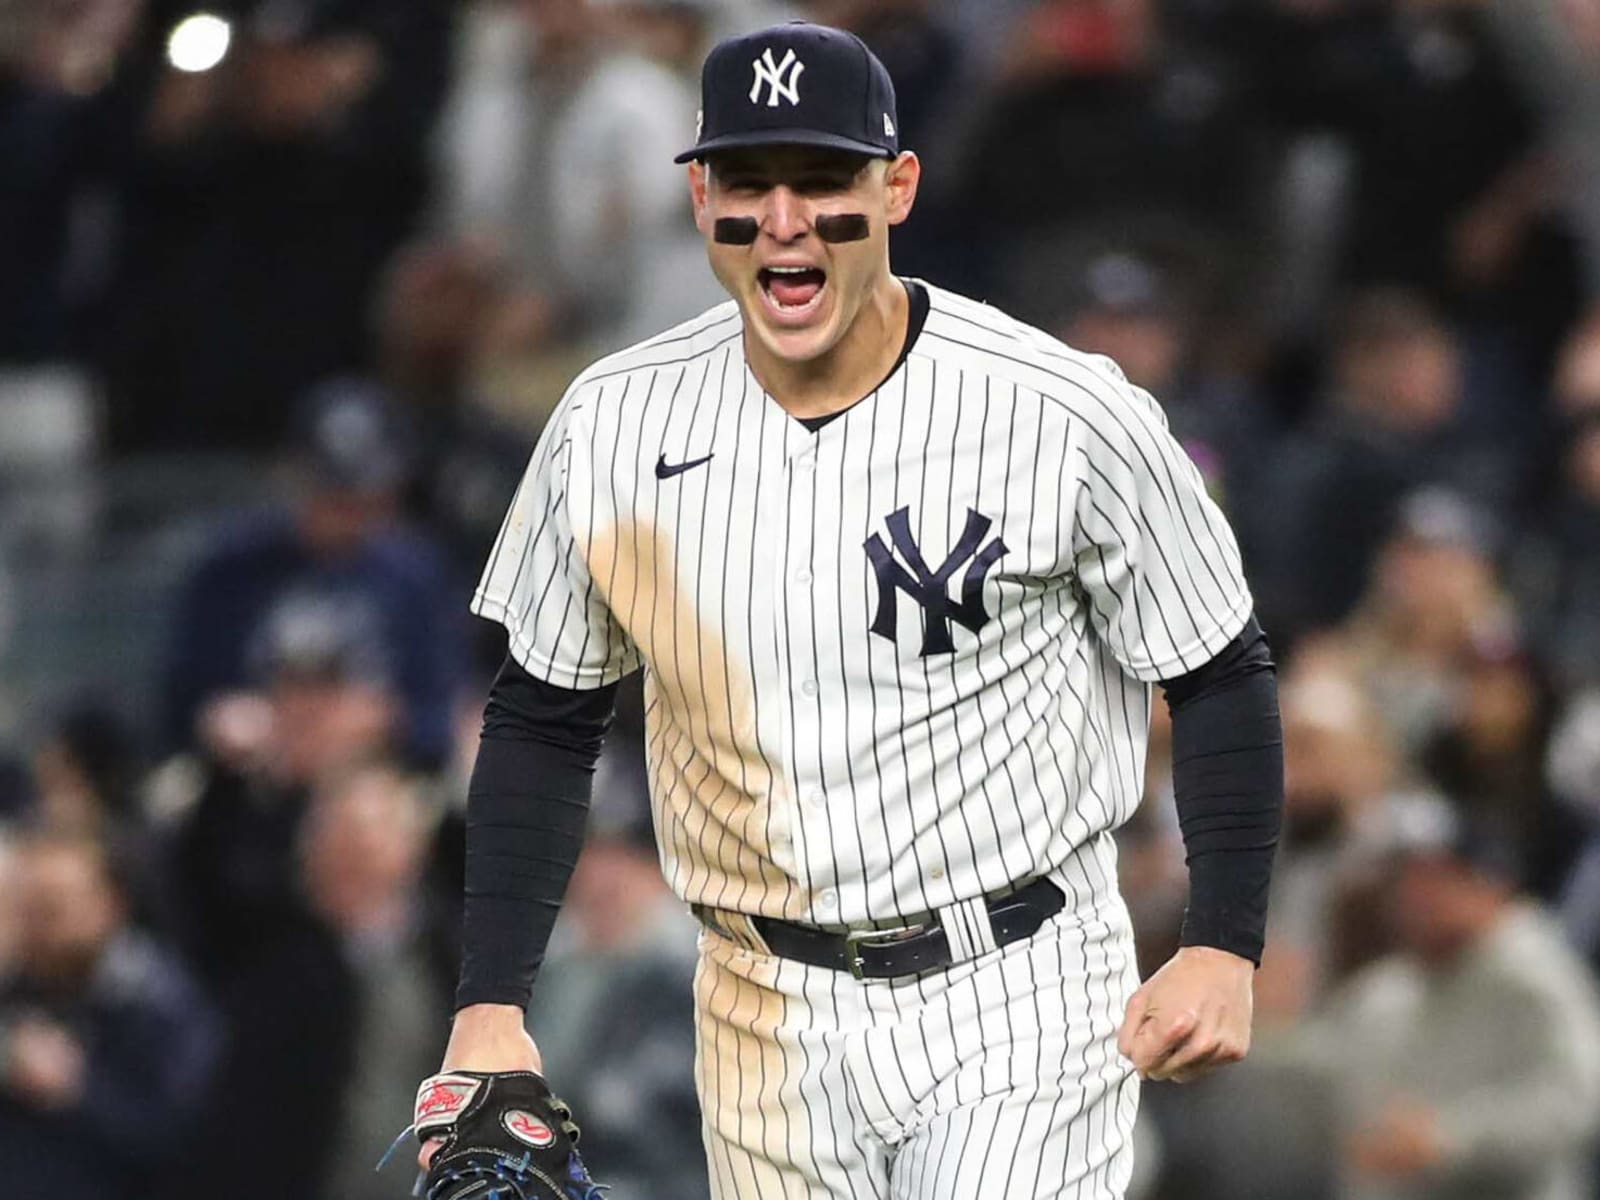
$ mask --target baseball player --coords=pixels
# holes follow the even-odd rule
[[[857,1200],[1123,1196],[1140,1078],[1186,1080],[1245,1055],[1283,785],[1275,679],[1232,535],[1153,402],[1106,359],[1077,352],[983,304],[890,273],[888,232],[913,212],[919,160],[899,146],[892,81],[864,44],[842,31],[796,22],[721,43],[705,62],[699,139],[685,154],[696,222],[730,303],[590,367],[572,385],[541,438],[472,604],[508,629],[510,653],[490,695],[469,801],[464,969],[443,1073],[423,1085],[418,1121],[433,1197],[466,1194],[475,1142],[558,1153],[529,1195],[585,1196],[589,1181],[549,1112],[523,1010],[582,838],[591,775],[619,679],[644,668],[653,813],[666,878],[704,924],[697,984],[697,1077],[715,1197]],[[1176,794],[1192,879],[1182,950],[1141,987],[1110,834],[1139,803],[1153,682],[1173,709]]]

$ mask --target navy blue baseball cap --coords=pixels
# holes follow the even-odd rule
[[[696,145],[675,157],[678,164],[701,159],[720,150],[769,145],[796,145],[834,148],[872,157],[893,158],[899,154],[898,119],[893,85],[885,66],[857,36],[831,27],[796,21],[725,40],[712,49],[702,71],[702,103]]]

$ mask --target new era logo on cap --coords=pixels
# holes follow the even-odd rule
[[[804,22],[792,22],[721,42],[708,55],[702,74],[702,101],[695,145],[675,158],[679,163],[703,158],[720,150],[767,145],[801,145],[833,148],[867,156],[893,158],[899,153],[894,88],[885,67],[859,38],[845,31]]]

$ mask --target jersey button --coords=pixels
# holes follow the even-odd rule
[[[813,575],[809,570],[802,568],[795,573],[794,578],[795,584],[803,586],[812,583]]]
[[[837,893],[830,889],[822,893],[820,900],[823,907],[831,910],[837,906],[838,902]]]
[[[807,679],[801,685],[801,690],[807,697],[813,697],[817,695],[818,691],[818,686],[815,680]]]
[[[807,798],[809,803],[814,807],[821,808],[825,806],[826,802],[826,798],[825,794],[821,789],[809,791]]]

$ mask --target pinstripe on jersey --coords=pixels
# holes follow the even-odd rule
[[[1097,904],[1084,896],[1032,938],[924,978],[887,985],[772,957],[711,932],[705,933],[696,984],[697,1068],[714,1198],[781,1197],[787,1200],[962,1200],[993,1196],[1016,1200],[1111,1200],[1124,1194],[1131,1170],[1131,1137],[1140,1083],[1116,1050],[1116,1031],[1137,980],[1127,910],[1114,892]],[[1109,838],[1100,838],[1100,868],[1109,872]]]
[[[813,434],[764,394],[744,361],[738,311],[728,303],[675,330],[598,363],[575,381],[545,430],[474,598],[474,611],[507,625],[513,654],[531,674],[564,687],[593,688],[646,665],[649,767],[664,871],[681,898],[721,909],[831,925],[925,913],[1051,871],[1091,898],[1116,886],[1080,852],[1129,816],[1140,795],[1150,698],[1148,682],[1200,667],[1240,630],[1252,607],[1232,535],[1154,402],[1105,359],[1078,353],[990,308],[931,287],[931,314],[910,356],[877,391]],[[947,566],[941,604],[927,580]],[[659,479],[657,466],[706,461]]]

